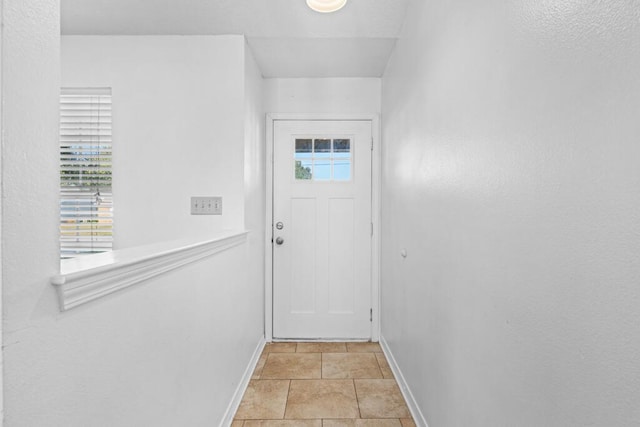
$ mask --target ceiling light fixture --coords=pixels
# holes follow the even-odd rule
[[[313,10],[319,12],[323,13],[327,13],[334,12],[340,9],[346,4],[347,0],[306,0],[307,5]]]

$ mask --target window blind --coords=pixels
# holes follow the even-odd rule
[[[110,88],[63,88],[61,92],[60,105],[60,245],[61,259],[108,251],[112,250],[113,236],[112,154],[112,105]]]

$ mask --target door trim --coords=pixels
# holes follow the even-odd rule
[[[371,263],[371,276],[372,280],[371,297],[372,318],[371,327],[371,341],[379,342],[380,336],[380,210],[381,178],[381,146],[380,119],[379,114],[372,113],[364,114],[331,114],[281,113],[267,113],[265,129],[266,143],[265,169],[266,173],[266,211],[265,234],[265,308],[264,312],[265,340],[269,342],[273,341],[273,247],[272,243],[273,233],[273,180],[274,122],[279,121],[370,121],[373,141],[372,160],[372,213],[373,229]]]

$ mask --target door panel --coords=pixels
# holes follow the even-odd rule
[[[371,121],[274,121],[273,210],[274,224],[282,224],[281,229],[274,227],[273,274],[273,338],[294,339],[367,339],[371,337],[370,309],[371,301]]]
[[[291,282],[291,312],[297,314],[312,314],[316,312],[315,301],[315,286],[316,230],[317,226],[316,215],[316,199],[295,198],[291,200],[291,213],[290,217],[291,229],[290,237],[291,247],[297,249],[291,253],[291,261],[290,268],[292,273]]]
[[[355,310],[355,276],[354,272],[355,254],[355,208],[353,199],[339,199],[333,198],[329,200],[328,235],[328,263],[329,275],[328,279],[329,293],[329,313],[353,314]]]

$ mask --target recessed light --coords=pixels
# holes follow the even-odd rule
[[[323,13],[327,13],[334,12],[342,8],[346,4],[347,0],[306,0],[307,4],[312,10]]]

